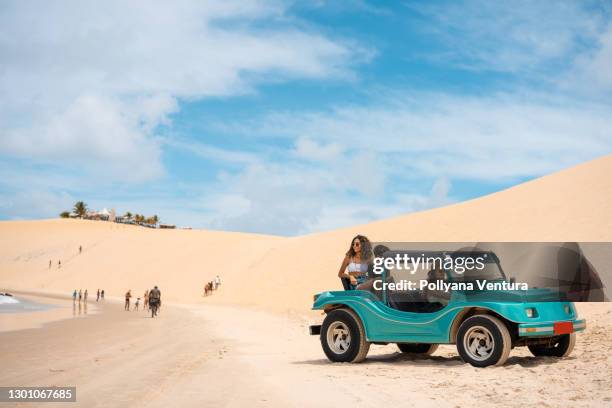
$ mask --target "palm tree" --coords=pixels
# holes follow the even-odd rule
[[[86,203],[82,201],[79,201],[75,203],[73,211],[78,217],[83,218],[87,213],[87,207]]]
[[[158,225],[157,224],[159,221],[159,217],[156,215],[154,215],[151,217],[154,225]]]
[[[64,211],[60,213],[60,217],[63,218],[69,218],[70,216],[70,212],[66,211]]]
[[[124,215],[124,217],[128,220],[126,221],[131,221],[133,216],[131,212],[127,211]]]

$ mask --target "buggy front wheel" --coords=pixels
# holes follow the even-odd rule
[[[357,363],[364,360],[369,350],[370,344],[366,338],[364,329],[360,319],[351,309],[337,309],[328,313],[321,327],[320,340],[324,351],[329,360],[336,362],[350,362]]]

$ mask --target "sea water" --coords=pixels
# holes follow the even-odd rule
[[[0,313],[7,313],[26,312],[41,311],[50,309],[52,306],[24,299],[19,299],[13,296],[0,295]]]

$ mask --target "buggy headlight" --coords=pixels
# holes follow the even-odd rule
[[[536,308],[530,307],[531,308],[526,308],[525,311],[528,318],[534,318],[538,316]]]
[[[564,304],[564,309],[566,313],[566,314],[571,315],[572,313],[571,307],[567,304],[565,306]]]

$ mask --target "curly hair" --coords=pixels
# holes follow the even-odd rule
[[[361,245],[361,249],[360,253],[362,262],[364,262],[372,258],[372,248],[371,244],[369,240],[366,236],[362,235],[356,235],[351,241],[349,249],[346,253],[347,256],[352,257],[356,255],[356,253],[353,248],[353,244],[356,239],[358,239]]]

